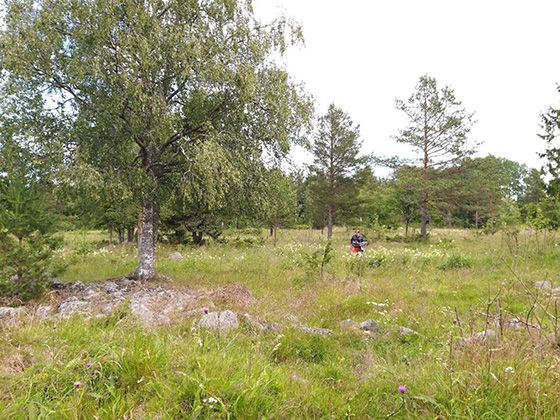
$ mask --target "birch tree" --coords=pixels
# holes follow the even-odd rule
[[[96,169],[108,173],[126,170],[134,180],[140,206],[138,245],[139,263],[135,274],[140,279],[156,278],[155,260],[160,204],[174,173],[187,173],[200,154],[211,154],[208,164],[216,168],[236,168],[236,173],[249,166],[243,163],[261,159],[264,154],[280,157],[286,154],[292,142],[301,140],[301,129],[310,115],[310,102],[272,57],[301,39],[301,28],[282,17],[266,26],[255,20],[251,0],[83,0],[8,0],[0,40],[1,73],[7,96],[16,106],[14,112],[24,113],[32,111],[42,118],[56,119],[64,131],[58,134],[67,140],[67,159],[81,159]]]

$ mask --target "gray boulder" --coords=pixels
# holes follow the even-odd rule
[[[378,333],[382,330],[381,329],[379,325],[375,320],[370,319],[365,321],[364,321],[359,324],[360,329],[371,332],[372,333]]]
[[[233,312],[229,310],[226,310],[220,313],[216,312],[211,312],[205,315],[198,321],[197,326],[203,329],[215,330],[223,332],[235,329],[239,327],[239,321],[237,315]]]

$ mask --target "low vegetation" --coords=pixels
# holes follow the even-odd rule
[[[255,299],[200,301],[212,311],[231,309],[281,327],[259,332],[246,323],[226,334],[195,328],[202,311],[180,322],[162,326],[147,326],[131,313],[126,302],[107,316],[41,320],[30,315],[1,321],[0,411],[5,418],[155,418],[200,417],[205,418],[382,417],[555,418],[560,412],[556,391],[560,359],[554,290],[559,284],[556,272],[560,238],[551,232],[538,246],[531,231],[520,232],[518,252],[511,253],[503,234],[483,235],[461,230],[433,230],[430,243],[376,240],[362,256],[347,253],[347,231],[335,228],[331,251],[318,230],[279,230],[276,247],[265,235],[227,231],[224,238],[253,237],[250,245],[210,242],[204,247],[159,246],[159,271],[175,280],[165,287],[203,291],[234,284],[246,287]],[[136,267],[133,247],[103,245],[101,232],[65,233],[64,246],[55,257],[71,264],[62,279],[92,282],[129,274]],[[372,319],[380,326],[379,332],[344,327],[347,319],[359,322]],[[294,322],[333,331],[328,337],[303,331]],[[177,261],[166,257],[177,251],[184,257]],[[53,291],[40,302],[53,300]],[[29,313],[39,302],[26,306]]]

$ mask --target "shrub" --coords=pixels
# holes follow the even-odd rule
[[[43,197],[37,184],[25,179],[8,179],[0,181],[0,297],[24,301],[39,295],[43,292],[50,277],[58,270],[52,265],[53,251],[61,245],[61,240],[50,236],[49,231],[52,226],[52,219],[44,203]]]
[[[62,271],[63,266],[56,266],[53,262],[53,253],[62,243],[61,239],[39,234],[35,234],[20,242],[4,233],[0,235],[0,297],[6,298],[10,300],[16,299],[20,301],[25,301],[38,296],[43,293],[52,277]]]
[[[308,278],[312,278],[318,271],[321,281],[323,278],[324,270],[333,258],[333,250],[331,241],[328,241],[324,248],[320,248],[311,253],[304,253],[303,258],[303,266],[305,267],[306,273]]]

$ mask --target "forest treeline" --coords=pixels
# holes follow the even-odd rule
[[[534,127],[542,136],[544,168],[535,169],[501,157],[476,157],[477,145],[468,137],[474,120],[449,86],[440,87],[435,79],[424,74],[409,98],[396,101],[396,110],[407,118],[406,126],[395,128],[395,140],[409,147],[410,158],[363,154],[363,141],[373,146],[388,139],[363,139],[357,122],[333,103],[324,114],[317,117],[312,96],[273,58],[302,41],[302,27],[283,16],[266,25],[255,19],[250,0],[113,2],[106,0],[49,2],[13,0],[6,4],[0,36],[0,190],[1,280],[6,285],[35,284],[48,275],[43,264],[56,247],[55,231],[74,229],[106,229],[113,242],[138,241],[139,264],[135,274],[140,279],[158,278],[155,267],[157,241],[203,244],[206,237],[216,238],[228,227],[266,227],[273,237],[280,226],[325,229],[330,240],[333,225],[360,226],[382,235],[388,230],[404,227],[404,238],[412,226],[419,226],[421,238],[427,239],[429,226],[473,228],[491,232],[524,224],[540,229],[556,229],[560,222],[558,199],[558,152],[554,143],[560,127],[560,111],[551,107],[542,117],[542,127]],[[313,164],[298,168],[285,164],[293,145],[305,146],[313,156]],[[390,167],[390,174],[381,178],[375,174],[378,166]]]

